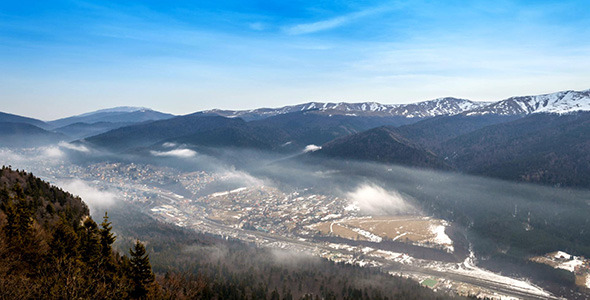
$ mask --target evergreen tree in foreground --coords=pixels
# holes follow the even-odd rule
[[[135,245],[133,249],[130,249],[130,278],[132,281],[134,286],[131,295],[134,298],[145,298],[148,293],[150,287],[154,281],[154,275],[152,272],[151,266],[149,261],[149,257],[146,253],[145,246],[138,240]]]
[[[106,211],[99,230],[100,238],[100,244],[101,258],[103,262],[108,270],[112,271],[114,267],[112,257],[113,253],[112,248],[112,244],[115,242],[116,238],[111,231],[112,229],[111,222],[108,221],[108,216]]]

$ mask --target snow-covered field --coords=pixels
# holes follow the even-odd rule
[[[441,224],[433,225],[430,226],[430,230],[434,236],[434,238],[430,241],[442,246],[446,249],[451,252],[454,252],[453,242],[450,238],[445,232],[446,228],[448,227],[448,223],[446,221],[442,221]]]

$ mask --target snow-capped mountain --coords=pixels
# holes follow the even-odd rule
[[[460,99],[447,97],[448,98],[440,98],[433,100],[415,103],[396,106],[389,111],[391,115],[400,116],[404,116],[410,118],[418,117],[419,118],[431,117],[443,115],[455,115],[471,110],[489,105],[489,102],[477,102],[464,99]]]
[[[337,103],[330,103],[312,102],[296,105],[277,108],[264,108],[249,110],[234,111],[228,110],[211,110],[205,111],[202,113],[219,115],[227,117],[239,117],[245,120],[254,120],[289,113],[314,110],[321,114],[332,115],[365,116],[376,116],[380,117],[397,116],[411,118],[422,118],[443,115],[454,115],[491,104],[487,102],[476,102],[464,99],[460,99],[447,97],[417,103],[407,104],[395,104],[391,105],[374,102],[350,103],[341,102]]]
[[[488,114],[505,115],[525,115],[535,113],[557,113],[562,114],[577,111],[590,111],[590,89],[583,91],[564,91],[548,94],[529,96],[513,97],[481,107],[467,111],[465,115],[484,115]]]
[[[256,120],[278,115],[302,111],[314,110],[321,114],[332,115],[390,117],[394,116],[410,118],[424,118],[437,116],[462,114],[469,115],[482,115],[491,114],[507,116],[512,115],[525,115],[533,113],[567,113],[575,111],[590,111],[590,90],[583,91],[565,91],[542,95],[513,97],[495,102],[483,102],[449,97],[408,104],[383,104],[375,102],[348,103],[344,102],[334,103],[313,102],[277,108],[263,108],[248,110],[221,110],[217,109],[204,111],[201,113],[218,115],[232,118],[238,117],[247,121]]]

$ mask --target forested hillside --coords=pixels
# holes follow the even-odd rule
[[[136,242],[130,257],[122,256],[112,250],[112,245],[115,240],[106,213],[100,226],[91,218],[87,207],[82,200],[23,171],[14,171],[9,168],[3,167],[0,172],[0,299],[110,299],[141,298],[158,296],[159,287],[154,283],[154,277],[143,244]]]

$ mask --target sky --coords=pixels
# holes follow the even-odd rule
[[[518,95],[531,95],[567,90],[590,89],[590,1],[499,0],[493,1],[466,0],[430,1],[342,1],[338,0],[244,1],[205,0],[195,1],[54,1],[0,1],[0,111],[49,120],[115,106],[141,106],[176,114],[184,114],[212,108],[241,109],[282,106],[312,101],[327,102],[355,102],[374,101],[387,104],[415,102],[449,96],[481,101],[495,101]]]

